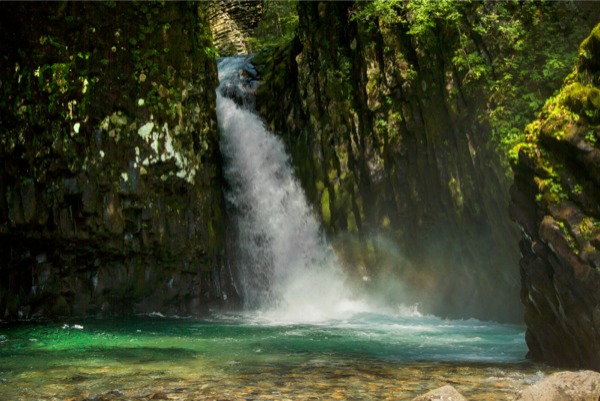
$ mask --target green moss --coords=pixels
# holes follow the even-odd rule
[[[560,228],[569,247],[575,254],[579,254],[579,250],[577,246],[577,244],[573,235],[565,223],[561,221],[556,221],[557,226]]]
[[[579,82],[575,82],[563,88],[563,94],[566,104],[570,107],[573,112],[584,115],[593,120],[597,119],[597,113],[600,108],[600,90],[593,86],[583,84]]]
[[[592,217],[584,217],[581,221],[579,225],[579,230],[584,239],[588,241],[592,240],[596,234],[599,230],[600,226],[600,221],[595,221]]]
[[[590,35],[582,42],[579,51],[580,60],[579,65],[579,71],[587,70],[593,73],[597,73],[600,66],[600,25],[597,25],[592,31]]]
[[[328,227],[331,223],[331,219],[330,202],[329,192],[327,188],[324,188],[321,198],[321,214],[323,219],[324,225],[325,223]]]
[[[509,153],[509,159],[512,165],[515,166],[518,160],[518,156],[521,151],[525,153],[528,157],[532,158],[535,153],[536,148],[534,144],[530,143],[519,143],[512,147]]]
[[[358,232],[358,228],[355,216],[353,212],[349,211],[347,215],[347,228],[348,232]]]

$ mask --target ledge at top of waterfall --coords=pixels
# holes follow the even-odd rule
[[[219,84],[218,91],[221,95],[232,100],[239,105],[249,110],[254,110],[255,103],[255,96],[259,83],[259,75],[257,71],[251,63],[254,54],[220,58],[217,60]]]
[[[234,275],[246,310],[261,311],[262,316],[284,322],[314,322],[337,318],[367,309],[363,301],[353,299],[353,293],[347,288],[347,280],[334,254],[323,235],[319,223],[309,207],[303,191],[295,177],[282,141],[266,129],[262,121],[249,106],[253,103],[253,94],[258,84],[256,71],[249,62],[249,56],[238,56],[219,60],[219,77],[221,81],[217,95],[217,112],[221,139],[220,144],[225,163],[225,177],[229,184],[226,199],[237,224]]]

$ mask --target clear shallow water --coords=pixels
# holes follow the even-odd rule
[[[81,320],[58,324],[26,323],[0,326],[0,400],[106,399],[206,399],[407,399],[445,384],[452,384],[471,399],[511,399],[518,390],[542,377],[547,368],[530,364],[523,360],[526,350],[521,327],[475,321],[452,321],[419,315],[401,316],[365,314],[316,325],[282,325],[259,316],[224,316],[206,321],[146,317],[127,320]]]

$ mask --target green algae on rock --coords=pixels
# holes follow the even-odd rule
[[[522,318],[518,295],[519,278],[516,270],[518,231],[507,216],[509,183],[495,137],[500,116],[514,118],[502,129],[515,131],[517,118],[506,110],[512,101],[499,88],[510,88],[519,93],[527,88],[534,98],[526,103],[542,103],[537,94],[551,94],[544,79],[519,78],[517,67],[530,68],[534,62],[555,78],[541,50],[550,42],[562,45],[581,41],[570,39],[574,28],[544,25],[557,35],[553,39],[543,36],[532,22],[541,15],[562,15],[569,10],[554,5],[469,2],[374,2],[300,2],[298,6],[299,21],[296,37],[284,46],[260,53],[253,59],[265,82],[259,89],[257,105],[268,126],[285,139],[296,172],[343,260],[357,277],[366,277],[365,285],[383,293],[382,297],[420,302],[423,309],[437,314],[517,321]],[[536,116],[527,108],[518,118]],[[396,286],[388,285],[393,281],[410,284]]]
[[[3,168],[0,174],[0,319],[49,315],[122,314],[157,311],[175,314],[199,313],[226,296],[228,279],[221,271],[224,254],[224,229],[215,108],[216,67],[205,8],[191,3],[134,2],[68,3],[12,3],[2,5],[0,97],[2,130],[0,139]]]
[[[521,299],[525,306],[525,320],[528,327],[527,340],[532,358],[556,364],[600,369],[600,210],[598,204],[600,197],[600,160],[598,116],[600,105],[598,97],[600,80],[600,24],[581,45],[579,62],[572,74],[567,77],[560,92],[548,100],[538,118],[527,127],[526,140],[515,149],[513,163],[515,178],[511,191],[511,216],[523,229],[521,244],[522,259],[520,263],[522,282]]]

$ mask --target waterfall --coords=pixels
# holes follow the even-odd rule
[[[246,310],[253,310],[288,321],[317,321],[341,316],[345,313],[359,311],[363,304],[354,298],[346,285],[345,276],[323,234],[318,221],[313,214],[302,189],[295,176],[282,140],[267,130],[263,122],[253,109],[254,102],[253,95],[258,83],[255,79],[256,73],[247,55],[219,59],[219,75],[220,85],[217,91],[217,113],[219,125],[221,151],[224,157],[224,172],[228,185],[226,199],[237,225],[236,267],[236,279]]]

